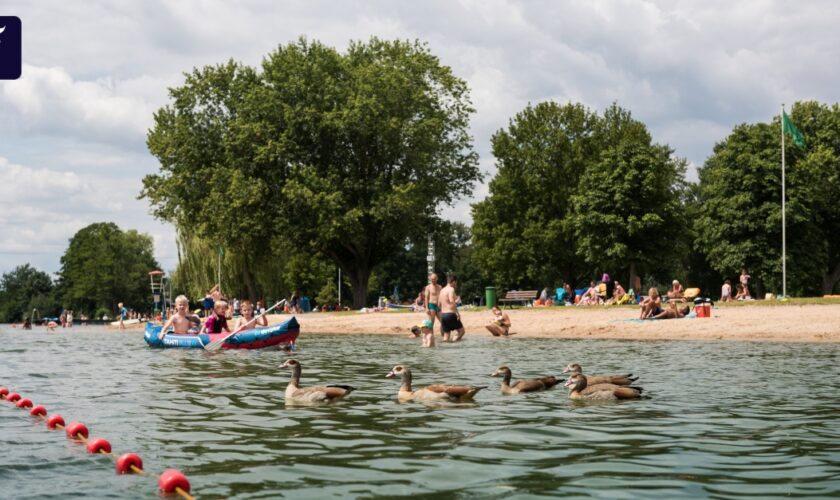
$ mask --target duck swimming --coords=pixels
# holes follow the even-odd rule
[[[586,377],[579,373],[571,376],[564,385],[569,388],[569,398],[577,400],[605,400],[636,399],[640,398],[643,389],[639,387],[621,386],[613,384],[602,384],[588,385]]]
[[[314,386],[303,388],[300,387],[300,377],[302,369],[302,365],[295,359],[290,359],[280,366],[280,368],[292,368],[292,376],[286,389],[285,394],[285,398],[287,402],[312,403],[331,402],[345,397],[355,390],[353,386],[345,385]]]
[[[518,380],[511,385],[512,370],[507,366],[500,366],[490,375],[494,377],[504,376],[501,386],[501,393],[510,395],[540,391],[548,389],[563,381],[563,379],[558,379],[553,376],[546,376],[538,378]]]
[[[622,375],[611,375],[601,376],[583,375],[586,377],[588,385],[604,384],[612,384],[622,386],[629,386],[639,378],[637,377],[632,377],[632,373]],[[581,364],[573,363],[568,365],[563,371],[563,373],[582,374]]]
[[[409,367],[402,365],[395,365],[385,377],[392,378],[401,375],[402,381],[398,394],[398,400],[403,401],[439,401],[460,402],[471,401],[477,392],[487,387],[485,386],[435,384],[424,387],[417,390],[412,390],[412,375]]]

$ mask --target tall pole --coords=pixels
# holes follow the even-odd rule
[[[338,302],[340,308],[341,302],[341,270],[339,266],[338,271],[338,284],[337,282],[338,288]]]
[[[219,292],[220,294],[222,293],[221,282],[221,260],[222,254],[221,249],[218,253],[217,279],[217,283]]]
[[[786,298],[786,218],[785,174],[785,136],[784,127],[785,115],[784,104],[782,104],[782,114],[780,122],[781,126],[781,139],[782,177],[781,175],[782,183],[782,259],[783,287],[782,296]]]
[[[430,234],[427,240],[427,249],[428,247],[427,256],[427,278],[435,271],[435,250],[434,241],[432,235]]]

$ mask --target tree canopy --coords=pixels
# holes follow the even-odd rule
[[[80,230],[70,239],[68,247],[61,259],[61,269],[59,273],[58,293],[64,307],[92,313],[102,308],[114,311],[118,302],[123,302],[130,307],[142,308],[151,302],[148,272],[160,268],[153,255],[153,242],[151,237],[133,230],[122,231],[115,223],[93,223]]]
[[[677,252],[672,239],[682,231],[680,198],[684,184],[685,160],[673,157],[673,151],[666,146],[654,144],[644,124],[633,119],[629,112],[614,104],[601,116],[579,104],[545,102],[528,107],[513,118],[507,130],[499,130],[491,140],[499,171],[490,184],[490,195],[473,206],[475,258],[497,284],[506,287],[539,287],[586,281],[597,271],[607,271],[615,276],[624,271],[635,274],[637,264],[654,273]]]
[[[325,256],[340,266],[353,285],[354,307],[364,306],[368,280],[375,266],[396,251],[408,236],[430,229],[435,224],[437,207],[469,195],[480,176],[467,127],[472,110],[466,85],[421,44],[372,38],[368,43],[353,42],[344,54],[322,44],[303,39],[279,47],[265,58],[260,71],[233,62],[192,71],[183,86],[170,90],[174,102],[158,111],[148,138],[149,150],[160,160],[161,172],[145,177],[142,195],[150,200],[157,216],[205,239],[222,238],[246,261],[257,260],[273,238],[283,238],[299,249]]]
[[[13,271],[3,274],[0,278],[0,323],[21,321],[32,313],[33,309],[37,309],[40,316],[57,315],[58,308],[53,295],[53,282],[49,275],[32,267],[28,263],[16,267]]]
[[[778,117],[771,123],[743,124],[736,126],[730,135],[715,146],[713,154],[699,171],[699,200],[705,209],[695,220],[697,243],[714,269],[724,275],[735,276],[745,267],[750,273],[759,293],[767,289],[781,292],[781,126]],[[813,102],[794,104],[791,117],[804,136],[806,145],[802,148],[786,140],[787,251],[788,293],[793,295],[830,293],[840,279],[840,240],[835,236],[840,228],[840,110],[836,104],[830,107]]]

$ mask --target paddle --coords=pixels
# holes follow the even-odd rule
[[[209,343],[203,347],[204,349],[210,351],[215,351],[219,350],[225,341],[234,335],[242,331],[247,326],[257,321],[261,317],[265,315],[287,301],[283,299],[259,315],[255,317],[234,332],[228,334],[221,338]]]

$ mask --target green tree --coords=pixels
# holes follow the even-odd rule
[[[712,267],[723,275],[735,277],[744,266],[752,276],[759,297],[766,289],[781,293],[781,128],[777,117],[772,123],[742,124],[737,126],[725,140],[715,146],[714,153],[700,170],[700,199],[705,211],[694,220],[698,246],[705,252]],[[836,104],[831,107],[812,102],[794,104],[791,116],[805,137],[806,147],[799,147],[786,140],[786,205],[788,293],[794,295],[831,293],[840,278],[840,245],[835,234],[840,227],[840,129],[840,110]]]
[[[71,239],[68,247],[61,259],[61,269],[59,273],[59,288],[64,307],[91,312],[103,307],[115,312],[117,302],[123,302],[130,307],[143,307],[151,302],[148,272],[160,268],[153,255],[153,242],[151,237],[133,230],[123,231],[113,223],[94,223],[78,231]]]
[[[32,267],[28,263],[17,267],[12,271],[4,274],[0,279],[0,323],[5,322],[20,321],[31,313],[33,308],[38,309],[39,315],[57,315],[58,307],[53,297],[53,283],[49,275]]]
[[[578,253],[590,264],[598,269],[610,270],[614,276],[620,271],[629,270],[631,285],[640,270],[657,275],[665,268],[670,270],[687,250],[679,245],[681,235],[688,231],[680,198],[685,187],[686,160],[673,157],[673,151],[666,146],[654,144],[644,124],[633,119],[630,112],[614,105],[607,109],[599,123],[597,135],[601,148],[598,160],[588,165],[580,181],[579,189],[572,199],[574,214],[572,218],[576,236]]]
[[[142,195],[150,200],[158,217],[189,228],[204,238],[225,240],[247,259],[256,259],[274,237],[282,238],[315,257],[323,255],[339,265],[352,284],[355,308],[365,304],[369,278],[375,266],[394,253],[416,227],[432,227],[438,204],[449,204],[470,192],[480,176],[468,131],[468,119],[472,111],[466,85],[421,44],[372,38],[368,43],[351,42],[346,54],[305,39],[278,48],[264,59],[261,72],[233,63],[194,71],[182,87],[170,90],[174,102],[157,113],[148,141],[149,149],[161,163],[161,173],[145,177]]]
[[[571,223],[572,196],[578,192],[579,181],[587,165],[596,159],[599,151],[596,135],[599,117],[581,104],[560,105],[550,101],[527,107],[512,119],[507,130],[500,130],[492,137],[492,148],[498,172],[489,185],[490,196],[474,205],[472,231],[475,263],[486,271],[495,284],[503,287],[546,286],[565,281],[576,282],[586,274],[585,264],[577,254],[574,229]]]

